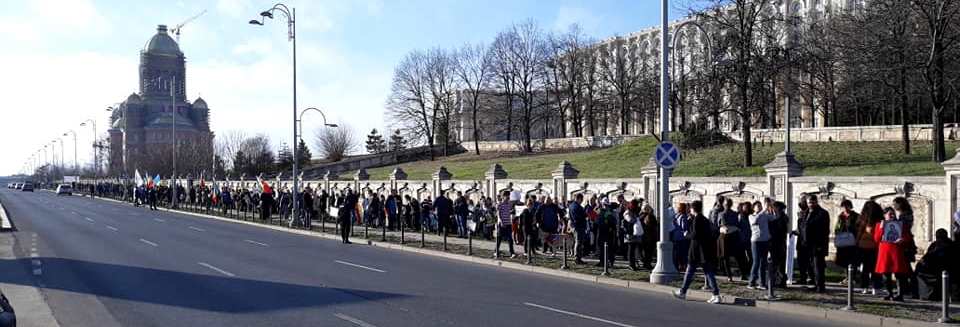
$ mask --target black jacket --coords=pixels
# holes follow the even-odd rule
[[[830,228],[830,221],[829,214],[823,209],[818,206],[815,208],[810,208],[807,217],[804,232],[804,237],[806,245],[813,255],[818,256],[826,256],[829,248]]]
[[[688,256],[688,262],[691,264],[697,264],[702,266],[706,269],[715,269],[718,262],[716,246],[717,242],[712,229],[710,221],[701,213],[691,218],[692,224],[690,228],[690,237],[691,239]]]

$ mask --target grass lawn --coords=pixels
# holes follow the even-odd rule
[[[455,179],[482,179],[485,171],[494,163],[501,163],[511,179],[539,179],[550,178],[550,173],[563,160],[570,161],[580,172],[580,178],[613,178],[640,177],[640,170],[647,162],[657,142],[653,137],[646,137],[620,146],[604,149],[570,152],[523,155],[515,153],[485,154],[479,156],[467,153],[431,161],[419,161],[399,165],[413,180],[427,180],[441,166],[445,166]],[[932,146],[930,142],[914,142],[911,155],[903,155],[901,142],[841,142],[809,143],[794,143],[793,151],[805,167],[804,175],[843,176],[876,176],[893,175],[926,176],[943,175],[943,169],[931,160]],[[743,146],[739,144],[728,144],[684,153],[680,165],[675,172],[675,176],[764,176],[763,165],[771,161],[775,155],[783,150],[782,143],[771,145],[755,145],[753,150],[754,166],[743,167]],[[371,179],[386,179],[395,166],[368,169]],[[952,158],[959,142],[947,142],[947,156]]]

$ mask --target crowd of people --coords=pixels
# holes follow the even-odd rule
[[[815,195],[804,195],[799,201],[794,224],[784,203],[767,198],[762,201],[734,203],[733,199],[720,197],[706,214],[701,201],[680,202],[666,211],[672,227],[669,232],[675,268],[684,274],[684,284],[674,295],[684,299],[697,271],[702,269],[709,290],[715,295],[707,302],[720,303],[717,273],[731,282],[738,278],[748,289],[787,288],[789,240],[793,237],[796,250],[793,285],[806,285],[810,292],[826,293],[828,257],[835,248],[832,265],[844,269],[852,266],[856,273],[842,283],[854,283],[863,294],[883,295],[886,300],[903,301],[907,297],[935,300],[941,296],[940,273],[945,270],[960,277],[959,249],[945,229],[935,231],[936,238],[919,261],[914,235],[914,211],[906,198],[896,197],[887,208],[872,200],[866,201],[858,213],[849,199],[840,203],[841,210],[834,223]],[[622,258],[630,270],[652,269],[657,257],[657,244],[660,240],[660,222],[652,207],[642,199],[579,193],[567,202],[549,195],[529,195],[521,199],[517,194],[506,191],[493,197],[442,191],[436,198],[400,195],[394,190],[382,195],[370,190],[358,192],[348,188],[330,193],[307,185],[298,196],[299,217],[291,217],[293,201],[289,186],[280,183],[253,188],[202,183],[177,188],[178,202],[207,212],[246,213],[263,220],[281,219],[293,226],[309,228],[315,219],[333,219],[338,223],[343,242],[348,244],[352,226],[360,225],[394,231],[404,229],[454,237],[478,237],[495,241],[494,257],[500,258],[505,245],[508,256],[555,255],[564,251],[573,255],[574,264],[587,265],[585,259],[596,258],[594,265],[613,268],[617,258]],[[173,192],[166,184],[148,187],[113,183],[79,184],[78,189],[102,196],[109,196],[153,208],[172,205]],[[954,233],[960,230],[959,211],[952,219]],[[955,282],[951,290],[955,293],[960,289]],[[515,246],[522,247],[522,253],[517,253]]]

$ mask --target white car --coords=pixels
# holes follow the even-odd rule
[[[62,184],[57,187],[56,192],[57,195],[72,195],[72,186],[68,184]]]

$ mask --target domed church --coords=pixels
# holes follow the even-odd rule
[[[200,155],[196,151],[212,149],[212,135],[209,125],[209,110],[204,100],[199,97],[191,103],[186,98],[185,58],[177,43],[169,34],[165,25],[159,25],[156,33],[148,42],[140,54],[139,77],[139,92],[130,95],[111,111],[109,135],[110,151],[110,169],[113,174],[131,176],[135,168],[143,171],[152,167],[164,167],[169,165],[157,165],[157,163],[171,163],[174,123],[179,147],[178,155],[183,155],[185,150],[191,155]],[[165,172],[153,170],[152,172],[163,174]]]

